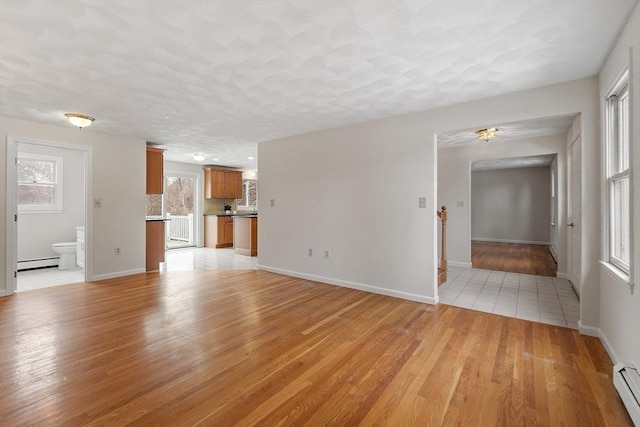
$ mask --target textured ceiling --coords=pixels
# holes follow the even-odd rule
[[[637,0],[551,1],[212,1],[72,0],[21,1],[1,0],[0,5],[0,111],[2,115],[62,125],[64,112],[76,111],[96,116],[95,125],[85,130],[138,137],[166,146],[168,160],[190,161],[194,151],[207,154],[206,162],[250,169],[255,168],[256,142],[431,108],[595,75]]]

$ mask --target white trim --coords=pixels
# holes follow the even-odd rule
[[[578,328],[579,332],[583,335],[591,336],[599,338],[600,334],[600,329],[596,327],[584,325],[580,319],[578,322]]]
[[[604,261],[600,260],[601,270],[603,272],[614,282],[618,285],[629,291],[633,294],[634,287],[634,283],[630,280],[630,276],[612,264]]]
[[[447,266],[450,267],[470,268],[472,268],[472,263],[468,262],[467,262],[447,261]]]
[[[524,244],[541,245],[550,245],[550,242],[546,241],[534,241],[522,240],[504,239],[488,238],[478,237],[474,237],[470,240],[475,241],[495,242],[502,243]]]
[[[399,298],[433,305],[437,305],[439,301],[438,295],[432,298],[425,296],[369,285],[335,279],[287,270],[261,265],[257,265],[257,269],[288,276],[320,282],[343,287]]]
[[[90,282],[109,279],[133,275],[136,274],[146,273],[146,270],[143,268],[139,269],[136,269],[116,272],[99,275],[94,276],[87,279],[86,281]]]
[[[556,275],[557,279],[558,278],[569,280],[569,274],[565,272],[557,272]]]
[[[602,330],[599,330],[599,334],[598,337],[602,343],[604,347],[612,361],[614,365],[618,363],[620,363],[621,359],[618,356],[610,342],[605,335]]]

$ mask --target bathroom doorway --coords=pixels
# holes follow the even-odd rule
[[[89,148],[73,145],[16,138],[9,143],[15,171],[7,182],[16,195],[8,199],[9,208],[14,208],[17,213],[15,225],[12,230],[15,237],[8,233],[8,241],[13,240],[11,257],[14,265],[14,283],[8,288],[14,292],[87,281],[87,185]]]

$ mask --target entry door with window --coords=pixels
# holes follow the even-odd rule
[[[193,177],[175,176],[166,176],[164,198],[165,216],[170,220],[166,222],[166,248],[170,249],[191,246],[195,246],[194,202],[195,190],[195,181]]]

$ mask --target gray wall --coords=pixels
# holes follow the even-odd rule
[[[550,167],[540,167],[479,171],[473,171],[471,175],[471,231],[473,240],[499,241],[517,243],[550,243],[550,212],[551,208]]]

